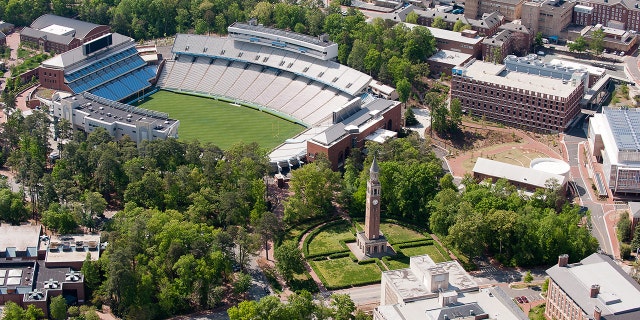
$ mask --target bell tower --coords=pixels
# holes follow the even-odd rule
[[[365,226],[364,230],[366,239],[373,240],[380,238],[380,206],[381,186],[379,180],[379,168],[375,155],[370,170],[370,177],[367,183],[366,204]]]

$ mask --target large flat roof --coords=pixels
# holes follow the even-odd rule
[[[79,235],[56,237],[50,240],[45,260],[47,262],[72,262],[85,261],[87,254],[90,254],[91,260],[94,261],[98,260],[100,252],[100,234],[82,234],[84,235]],[[63,244],[67,240],[69,244],[68,249],[64,251]],[[56,249],[52,249],[51,243],[56,243]]]
[[[465,62],[469,61],[472,57],[472,55],[448,50],[438,50],[435,54],[428,58],[428,61],[439,62],[449,64],[456,66],[460,65]]]
[[[382,275],[397,294],[405,301],[411,301],[436,297],[439,292],[431,292],[429,288],[423,283],[423,278],[420,274],[429,274],[433,268],[437,268],[449,274],[449,283],[448,289],[460,292],[472,291],[478,289],[478,285],[475,281],[464,269],[457,261],[451,261],[436,263],[431,259],[429,255],[416,256],[410,257],[410,268],[393,270],[383,272]]]
[[[561,175],[546,172],[538,170],[501,162],[479,157],[474,165],[473,172],[499,178],[504,178],[510,181],[514,181],[543,188],[545,187],[545,183],[550,179],[556,179],[560,185],[563,185],[565,181],[565,177]]]
[[[75,30],[75,38],[84,39],[89,32],[96,28],[100,26],[96,24],[79,20],[64,17],[51,14],[44,14],[32,22],[30,26],[31,28],[41,30],[53,25],[63,26]]]
[[[7,224],[2,224],[0,227],[0,251],[4,251],[7,248],[15,248],[16,251],[24,251],[28,248],[38,248],[40,241],[39,237],[41,230],[41,225],[26,225],[14,226]]]
[[[640,110],[635,108],[615,108],[603,107],[602,111],[605,115],[617,147],[621,151],[627,151],[640,152]]]
[[[484,38],[480,37],[471,38],[463,36],[460,32],[456,32],[447,30],[430,27],[407,23],[403,23],[411,29],[417,27],[427,28],[436,39],[444,39],[457,42],[469,44],[473,44],[474,45],[480,43]]]
[[[495,64],[477,60],[463,70],[466,70],[465,76],[476,80],[510,88],[525,90],[534,93],[538,93],[556,96],[562,98],[567,98],[578,88],[572,85],[571,81],[564,81],[561,79],[557,79],[530,74],[512,71],[507,70],[505,66],[501,64]]]
[[[603,316],[614,314],[627,313],[632,311],[636,319],[640,318],[640,285],[634,280],[608,256],[601,254],[595,253],[575,264],[570,264],[565,267],[554,266],[548,269],[547,273],[552,279],[578,306],[588,314],[591,314],[596,306],[601,310]],[[590,289],[592,285],[600,285],[600,292],[596,298],[590,298]]]
[[[383,315],[385,320],[401,320],[416,319],[437,320],[444,319],[445,313],[448,319],[458,319],[461,310],[465,310],[467,316],[472,306],[479,306],[481,309],[474,309],[476,314],[484,313],[489,315],[492,320],[498,314],[500,319],[511,320],[526,320],[528,318],[500,287],[494,287],[472,292],[458,293],[457,299],[458,303],[450,306],[442,307],[437,298],[426,299],[404,304],[386,305],[377,306],[376,310]]]

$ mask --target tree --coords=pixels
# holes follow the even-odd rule
[[[276,261],[276,266],[279,271],[285,279],[290,280],[295,273],[300,273],[304,272],[304,265],[303,261],[302,254],[296,243],[292,241],[287,241],[282,244],[275,250],[274,254]]]
[[[355,305],[350,296],[346,294],[334,294],[331,296],[332,300],[331,304],[335,309],[333,320],[348,320],[353,319],[353,314],[356,309]]]
[[[523,279],[524,282],[527,283],[531,283],[533,280],[534,279],[530,271],[527,271],[524,276]]]
[[[635,252],[640,248],[640,226],[636,225],[631,243],[632,250]]]
[[[432,22],[431,27],[441,29],[447,29],[447,24],[444,20],[443,18],[438,16],[439,17],[435,17]]]
[[[457,20],[454,25],[453,27],[453,31],[456,32],[462,32],[462,31],[470,29],[472,27],[468,24],[466,24],[461,20]]]
[[[328,161],[324,160],[316,159],[317,160],[294,171],[290,183],[290,189],[294,193],[285,204],[284,220],[288,222],[294,222],[302,219],[327,215],[333,212],[333,200],[340,189],[339,177],[338,173],[331,170]]]
[[[239,295],[244,293],[248,291],[251,285],[252,278],[251,275],[244,273],[238,273],[236,279],[233,284],[233,289],[234,293]]]
[[[82,223],[89,228],[91,232],[94,226],[93,216],[103,216],[107,206],[107,203],[100,193],[94,192],[86,191],[82,198],[83,201],[82,206],[83,216]]]
[[[543,36],[542,32],[537,32],[534,39],[534,46],[537,48],[539,48],[543,46]]]
[[[399,96],[399,100],[405,105],[406,108],[406,103],[409,97],[411,90],[411,85],[407,79],[406,78],[401,78],[396,84],[396,88]]]
[[[589,44],[589,48],[592,50],[595,55],[600,55],[603,53],[604,49],[604,39],[605,35],[603,29],[601,28],[596,30],[591,34],[591,40]]]
[[[68,305],[67,307],[66,301],[62,295],[59,295],[52,298],[50,303],[49,310],[52,318],[56,320],[63,320],[67,318],[67,311]]]
[[[627,212],[625,211],[620,214],[619,217],[620,218],[617,224],[617,236],[619,241],[624,242],[628,242],[632,239],[630,239],[631,235],[631,221]]]
[[[405,125],[407,126],[411,126],[416,125],[419,123],[414,113],[413,108],[409,107],[405,112]]]
[[[227,311],[230,320],[248,320],[257,319],[257,301],[242,301],[236,306],[231,307]]]
[[[585,38],[583,36],[579,36],[573,41],[575,42],[568,43],[568,47],[570,52],[576,52],[581,53],[586,51],[588,46],[587,47],[587,42]]]
[[[273,212],[268,211],[264,212],[257,222],[256,226],[256,230],[260,235],[265,253],[266,259],[269,260],[269,256],[268,252],[269,246],[268,241],[271,240],[282,231],[282,226],[279,219]]]
[[[454,132],[459,130],[459,127],[462,123],[462,108],[460,100],[457,98],[455,98],[451,100],[449,113],[450,115],[450,119],[448,127],[449,130]]]
[[[29,305],[26,311],[13,301],[6,301],[2,316],[2,320],[33,320],[40,319],[44,317],[44,313],[42,309],[38,308],[33,305]]]
[[[418,22],[419,15],[414,11],[412,11],[408,14],[407,15],[405,21],[406,23],[417,24]]]

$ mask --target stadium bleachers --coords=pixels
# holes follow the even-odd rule
[[[109,99],[117,101],[121,100],[151,86],[149,79],[155,76],[156,68],[155,66],[146,66],[146,67],[135,70],[91,90],[90,93]]]
[[[289,115],[311,125],[316,125],[329,119],[334,111],[363,92],[371,80],[370,76],[333,61],[325,61],[295,52],[288,51],[262,44],[237,41],[229,38],[210,37],[194,35],[177,35],[172,51],[178,58],[167,62],[159,78],[158,85],[163,88],[190,91],[237,100],[259,105]]]
[[[93,62],[85,65],[77,69],[71,71],[65,75],[65,79],[69,82],[72,82],[110,65],[119,62],[119,61],[138,54],[134,46],[123,51],[107,57]]]

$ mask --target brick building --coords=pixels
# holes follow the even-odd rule
[[[387,139],[396,136],[402,125],[402,108],[400,102],[381,99],[377,99],[359,107],[360,99],[355,99],[350,111],[345,109],[344,120],[338,121],[318,135],[307,141],[307,157],[310,162],[319,154],[325,154],[331,163],[333,170],[337,170],[344,165],[344,161],[353,148],[363,148],[366,140],[383,143]],[[337,113],[333,117],[341,117]]]
[[[619,29],[640,31],[640,10],[638,2],[629,0],[580,0],[575,7],[573,16],[573,23],[584,26],[588,26],[598,24]]]
[[[616,51],[629,52],[637,44],[637,34],[634,32],[630,32],[622,29],[607,27],[597,23],[595,26],[588,26],[575,28],[570,28],[567,37],[568,40],[573,41],[580,36],[584,37],[587,42],[590,43],[594,31],[598,30],[602,30],[604,34],[603,45],[604,48],[611,51]]]
[[[479,19],[475,19],[465,17],[464,14],[454,14],[450,12],[442,12],[435,9],[427,9],[425,10],[413,10],[419,15],[417,23],[424,26],[431,26],[435,17],[440,17],[446,23],[449,30],[452,30],[455,23],[459,20],[465,24],[471,26],[471,30],[477,31],[479,36],[490,36],[496,33],[498,29],[504,22],[504,17],[497,12],[483,14]]]
[[[579,102],[584,91],[584,85],[582,81],[583,74],[577,72],[571,80],[556,79],[509,70],[503,65],[476,61],[467,66],[455,68],[453,72],[451,91],[451,98],[457,98],[461,101],[463,109],[477,116],[484,116],[490,120],[532,131],[543,132],[560,132],[565,130],[571,121],[580,111]]]
[[[546,301],[545,315],[546,319],[569,320],[623,320],[640,319],[640,285],[608,256],[603,254],[595,253],[577,263],[569,264],[569,256],[565,254],[559,256],[558,264],[550,268],[546,271],[550,278]]]
[[[501,15],[505,17],[505,20],[510,21],[520,19],[523,3],[524,5],[525,0],[469,0],[465,2],[465,10],[464,14],[466,18],[475,19],[486,13],[498,12]]]
[[[104,35],[110,32],[110,27],[105,25],[99,25],[74,19],[49,14],[45,14],[34,20],[30,26],[22,29],[20,33],[20,39],[22,43],[41,48],[44,51],[60,53],[65,52]]]
[[[556,0],[547,0],[540,2],[525,2],[522,8],[521,19],[522,25],[526,26],[530,30],[533,35],[539,32],[546,36],[559,36],[564,29],[571,23],[573,15],[573,11],[576,4],[574,1]]]
[[[512,32],[508,30],[503,30],[490,37],[484,39],[482,43],[483,51],[483,60],[485,61],[499,63],[504,60],[507,55],[511,54],[511,49],[513,45],[514,38],[512,36]]]

